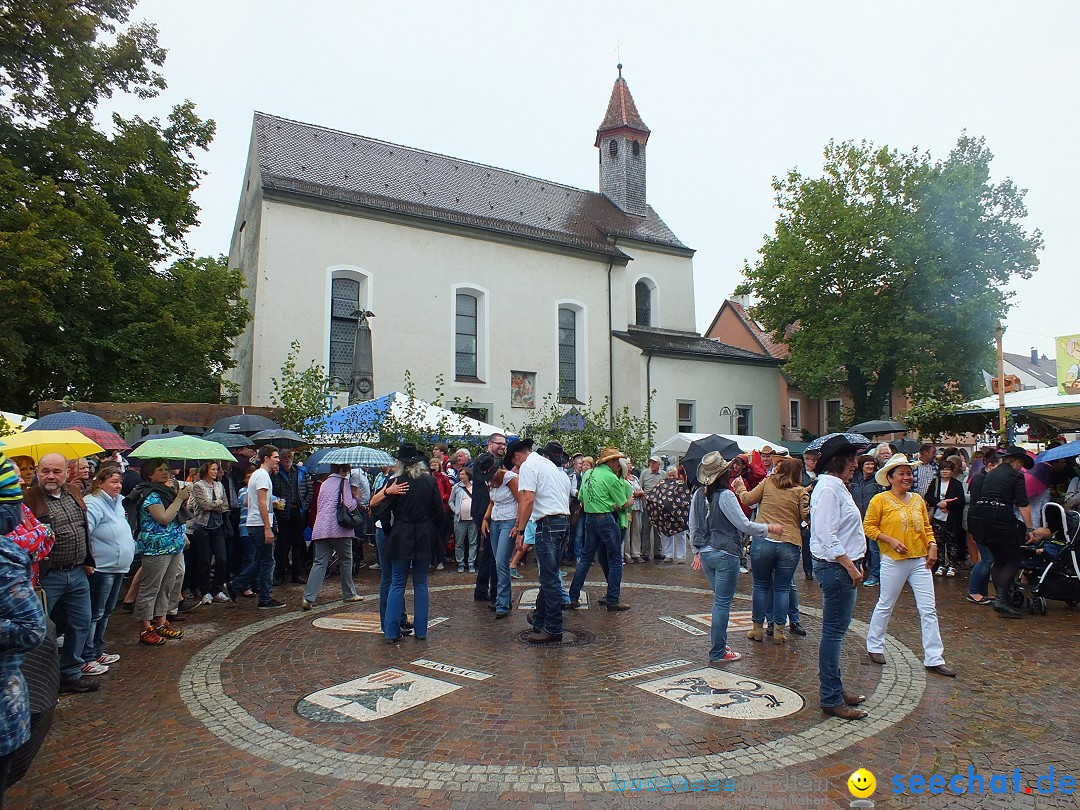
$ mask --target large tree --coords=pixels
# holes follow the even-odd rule
[[[243,277],[218,258],[194,259],[183,237],[199,220],[192,194],[203,174],[196,164],[195,151],[209,148],[215,123],[198,118],[190,101],[173,108],[166,121],[112,115],[105,127],[94,120],[102,102],[120,92],[149,99],[166,86],[159,69],[166,59],[154,26],[144,22],[125,27],[135,0],[0,0],[0,298],[5,304],[0,340],[0,393],[7,408],[27,409],[39,398],[219,400],[221,373],[231,365],[230,346],[250,317],[240,297]]]
[[[1028,278],[1037,269],[1041,232],[1026,233],[1020,222],[1027,215],[1023,192],[1008,181],[990,183],[991,154],[982,140],[962,135],[946,159],[938,162],[915,150],[904,153],[867,143],[828,143],[822,177],[808,178],[794,170],[773,182],[780,214],[773,236],[768,236],[755,266],[745,268],[746,281],[740,290],[755,294],[754,316],[772,333],[789,344],[791,356],[786,368],[803,392],[815,398],[839,393],[845,385],[851,390],[856,420],[879,417],[895,387],[910,391],[916,398],[932,395],[939,399],[967,395],[981,388],[980,368],[985,367],[992,344],[995,321],[1006,313],[1012,293],[1005,288],[1013,278]]]

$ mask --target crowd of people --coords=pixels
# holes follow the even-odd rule
[[[269,445],[238,451],[237,462],[206,462],[188,471],[165,459],[80,459],[19,457],[0,464],[0,604],[8,621],[4,674],[16,678],[22,654],[42,646],[55,621],[59,692],[91,692],[121,656],[108,650],[110,618],[118,607],[133,614],[140,643],[156,647],[183,638],[183,614],[199,607],[253,599],[260,610],[286,608],[272,591],[287,579],[305,586],[298,608],[308,611],[323,598],[326,577],[338,573],[342,601],[361,602],[353,577],[365,564],[365,540],[375,547],[371,568],[379,571],[379,622],[387,644],[428,635],[428,576],[447,567],[475,578],[473,599],[487,603],[497,621],[512,615],[512,583],[525,559],[535,559],[540,586],[535,609],[528,613],[531,644],[562,642],[564,611],[581,608],[583,585],[597,563],[607,584],[598,606],[615,613],[631,610],[621,590],[626,565],[692,563],[714,590],[709,662],[720,667],[743,655],[728,643],[729,613],[741,574],[752,572],[750,642],[783,644],[806,633],[799,610],[799,569],[821,589],[824,604],[819,649],[820,706],[825,713],[847,719],[864,718],[863,697],[843,689],[839,656],[860,586],[879,588],[865,644],[870,662],[886,666],[885,634],[905,584],[911,588],[921,623],[924,664],[929,671],[951,678],[936,610],[935,578],[969,577],[967,600],[1010,619],[1022,616],[1014,597],[1024,546],[1041,554],[1052,533],[1042,522],[1042,505],[1052,498],[1072,510],[1080,508],[1080,459],[1036,465],[1030,452],[1012,446],[975,452],[924,444],[911,459],[886,442],[870,450],[838,434],[800,459],[772,447],[730,459],[710,452],[691,470],[654,456],[639,469],[616,447],[603,447],[595,457],[569,453],[556,441],[536,449],[532,440],[492,434],[475,460],[468,449],[437,444],[430,455],[407,443],[372,477],[343,463],[307,470],[290,450]],[[0,739],[0,791],[11,753],[28,742],[32,721],[22,688],[6,691]],[[413,594],[411,622],[405,599],[410,580]]]

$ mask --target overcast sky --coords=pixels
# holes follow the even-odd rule
[[[197,253],[227,253],[255,110],[476,161],[587,189],[598,188],[595,130],[604,115],[619,59],[640,112],[649,127],[648,200],[683,242],[695,248],[697,327],[703,331],[776,221],[770,178],[796,166],[805,174],[819,174],[824,144],[831,138],[919,148],[944,158],[962,130],[987,138],[995,181],[1007,177],[1028,191],[1028,229],[1041,228],[1046,244],[1037,276],[1019,284],[1005,339],[1005,350],[1026,353],[1032,345],[1052,356],[1054,335],[1080,333],[1076,196],[1080,185],[1080,163],[1077,159],[1080,2],[816,2],[722,2],[692,3],[598,2],[488,3],[142,0],[132,18],[154,21],[169,55],[164,70],[170,88],[157,101],[115,100],[121,112],[160,115],[186,97],[217,124],[217,140],[198,162],[209,173],[197,195],[203,225],[189,239]]]

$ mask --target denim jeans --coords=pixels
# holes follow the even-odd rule
[[[801,560],[801,547],[784,542],[777,543],[763,538],[753,538],[750,554],[752,564],[753,584],[752,621],[761,625],[766,619],[779,626],[784,626],[789,614],[789,600],[794,574]]]
[[[375,533],[376,550],[380,573],[379,602],[380,626],[384,633],[386,629],[385,619],[392,577],[392,563],[385,555],[386,537],[383,528],[376,526]],[[402,607],[400,612],[398,626],[407,621],[407,615],[404,609],[404,601],[402,601]]]
[[[392,575],[384,625],[384,636],[389,639],[401,638],[401,617],[404,613],[404,598],[406,583],[411,570],[414,594],[414,631],[417,639],[423,639],[427,636],[429,613],[429,598],[428,583],[429,561],[422,558],[418,560],[391,560]]]
[[[90,593],[91,622],[82,656],[84,661],[94,661],[105,652],[105,635],[110,615],[116,607],[125,573],[107,573],[96,571],[89,579]]]
[[[477,556],[478,528],[472,520],[465,521],[455,520],[454,524],[455,544],[455,554],[456,562],[459,568],[467,562],[469,568],[474,570]],[[466,559],[466,546],[468,550],[468,555]]]
[[[700,552],[702,568],[714,593],[711,623],[711,639],[710,660],[715,661],[723,659],[727,646],[726,642],[731,603],[738,582],[740,562],[739,557],[724,551],[708,547]]]
[[[872,541],[867,538],[867,577],[880,580],[880,568],[881,562],[880,547],[876,541]]]
[[[990,577],[990,572],[993,561],[993,553],[988,547],[980,543],[976,543],[979,554],[979,561],[972,567],[969,577],[969,595],[979,594],[988,599],[988,588]]]
[[[569,520],[567,515],[552,515],[537,521],[534,548],[539,569],[539,577],[540,585],[533,622],[534,630],[557,635],[563,633],[562,608],[563,597],[559,566],[561,555],[569,530]],[[621,551],[619,557],[621,565]]]
[[[509,566],[509,562],[515,550],[515,543],[509,535],[515,523],[516,519],[491,521],[490,526],[490,541],[495,550],[497,581],[496,611],[501,613],[511,611],[512,595],[511,578]]]
[[[846,569],[838,563],[814,559],[814,575],[822,591],[822,629],[819,647],[819,672],[820,706],[831,707],[844,705],[840,660],[843,640],[850,624],[856,600],[857,589]]]
[[[243,591],[257,584],[258,592],[258,605],[267,605],[271,600],[271,590],[275,567],[275,543],[262,542],[262,530],[258,527],[251,527],[255,530],[248,540],[257,543],[255,551],[255,559],[234,579],[233,586],[237,591]]]
[[[50,615],[55,622],[62,615],[64,628],[64,641],[59,660],[61,679],[66,680],[75,680],[81,677],[81,667],[85,660],[83,656],[91,625],[91,604],[88,578],[83,567],[79,565],[67,570],[54,569],[40,579],[40,586],[45,590]]]
[[[223,525],[213,529],[196,525],[191,536],[192,570],[192,583],[201,595],[219,593],[227,576],[226,548]],[[211,570],[211,558],[215,560]]]
[[[247,533],[241,535],[240,540],[240,561],[237,572],[238,573],[248,567],[255,559],[258,545],[261,539]],[[246,532],[246,526],[240,530]]]
[[[353,561],[353,543],[354,537],[350,537],[321,539],[313,541],[314,559],[303,594],[303,600],[311,603],[315,602],[325,580],[331,558],[334,551],[338,554],[341,587],[343,598],[351,598],[357,594],[352,573]]]
[[[580,559],[584,550],[585,536],[585,519],[586,513],[582,510],[577,521],[572,530],[571,545],[575,561]]]
[[[584,521],[586,525],[584,550],[578,561],[574,577],[569,590],[571,601],[579,599],[581,590],[599,548],[603,547],[607,557],[607,568],[605,572],[608,580],[607,599],[608,605],[620,602],[623,565],[622,548],[622,532],[615,517],[609,513],[586,513]]]

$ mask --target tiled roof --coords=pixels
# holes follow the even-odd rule
[[[732,299],[728,299],[727,303],[743,322],[756,340],[761,344],[763,348],[771,357],[785,360],[791,355],[788,346],[784,343],[779,343],[773,340],[769,334],[754,320],[740,303]]]
[[[605,131],[625,128],[630,129],[643,133],[647,137],[651,132],[641,118],[626,82],[622,77],[620,68],[620,75],[616,80],[609,100],[609,104],[604,118],[598,129],[597,144],[599,144],[599,134]]]
[[[645,217],[628,216],[603,195],[497,168],[256,112],[254,124],[263,189],[317,198],[380,211],[482,230],[601,254],[619,259],[628,257],[609,241],[609,237],[621,237],[691,252],[649,206]]]
[[[1030,375],[1049,387],[1056,387],[1057,380],[1056,360],[1041,356],[1037,365],[1032,363],[1030,355],[1003,352],[1003,359],[1017,369]]]
[[[625,331],[613,331],[613,335],[639,348],[660,354],[693,357],[710,360],[728,360],[775,366],[781,365],[780,360],[762,355],[694,334],[674,332],[656,329],[645,329],[632,327]]]

